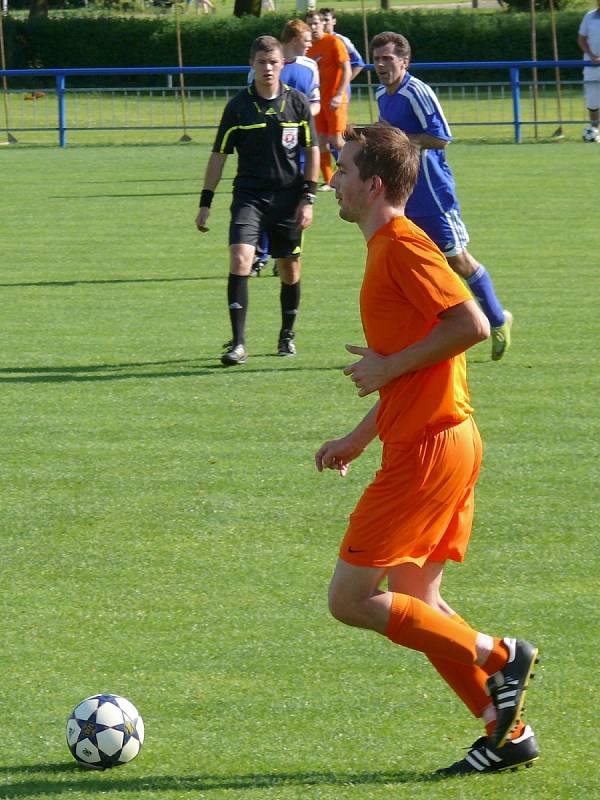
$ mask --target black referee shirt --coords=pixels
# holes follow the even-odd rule
[[[308,100],[304,94],[280,82],[281,93],[269,101],[258,95],[253,84],[242,90],[228,102],[223,113],[213,148],[214,153],[232,154],[235,148],[238,153],[238,167],[233,188],[272,191],[298,186],[304,180],[300,162],[301,148],[315,146],[318,142]]]

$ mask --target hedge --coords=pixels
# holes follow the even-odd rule
[[[4,19],[8,68],[23,68],[172,66],[177,64],[175,21],[170,18],[74,17],[38,20],[31,23],[8,17]],[[404,33],[412,44],[414,61],[431,62],[439,61],[526,60],[530,58],[530,15],[515,12],[493,13],[456,10],[442,11],[373,12],[368,15],[369,36],[387,29]],[[247,64],[250,42],[259,34],[278,35],[288,18],[284,15],[270,14],[262,18],[199,18],[181,21],[184,64],[198,66]],[[560,59],[578,59],[582,56],[576,42],[577,30],[582,16],[581,11],[569,11],[557,13],[558,44]],[[352,39],[360,50],[364,50],[362,15],[355,13],[339,13],[337,28]],[[549,14],[539,13],[537,17],[538,59],[551,59],[553,55]],[[466,70],[461,76],[453,72],[452,77],[466,80],[484,77]],[[119,78],[117,83],[124,84],[126,80]],[[425,77],[434,78],[429,71]]]

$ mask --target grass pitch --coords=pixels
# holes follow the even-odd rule
[[[267,276],[252,282],[248,332],[249,363],[241,369],[222,370],[216,360],[229,333],[225,303],[226,237],[230,182],[221,183],[207,236],[193,226],[206,146],[3,150],[0,227],[4,333],[0,369],[2,424],[2,643],[0,798],[111,797],[127,800],[253,798],[355,800],[394,798],[563,798],[594,797],[600,787],[595,745],[596,715],[592,680],[596,656],[597,576],[597,370],[597,234],[593,219],[599,152],[594,146],[567,143],[532,146],[453,144],[450,153],[475,255],[491,269],[500,298],[515,314],[514,346],[503,363],[490,363],[487,343],[470,351],[470,385],[486,447],[475,529],[467,563],[447,568],[447,599],[475,626],[494,634],[519,634],[539,644],[543,661],[528,697],[526,717],[538,734],[543,758],[526,772],[431,784],[426,778],[435,768],[452,763],[480,733],[479,727],[419,654],[399,649],[374,635],[341,627],[326,614],[326,589],[346,517],[378,462],[376,445],[355,464],[345,480],[315,472],[312,454],[325,438],[347,432],[373,401],[358,399],[340,370],[349,361],[342,344],[362,341],[356,305],[365,249],[359,230],[339,220],[333,196],[318,196],[315,224],[306,237],[298,358],[284,361],[274,356],[279,322],[277,281]],[[64,743],[65,718],[80,699],[103,690],[123,694],[136,703],[146,722],[147,743],[135,763],[104,773],[88,773],[75,766]]]

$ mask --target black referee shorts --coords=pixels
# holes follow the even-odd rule
[[[282,190],[274,192],[254,192],[247,190],[235,190],[231,206],[231,219],[229,231],[229,244],[247,244],[257,247],[262,233],[267,232],[269,239],[269,253],[274,258],[289,258],[301,255],[302,231],[296,219],[302,191],[301,186],[293,189]]]

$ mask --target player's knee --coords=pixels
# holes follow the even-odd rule
[[[348,625],[352,625],[352,605],[344,592],[334,585],[329,588],[328,601],[328,606],[330,614],[338,621]]]
[[[330,588],[328,601],[330,614],[338,621],[346,625],[354,627],[364,627],[364,615],[361,602],[343,589],[345,588],[332,586]]]
[[[232,274],[241,276],[249,274],[251,269],[253,260],[252,255],[248,255],[244,253],[232,253],[230,260],[230,271]]]
[[[454,256],[447,257],[448,262],[453,270],[463,278],[467,279],[476,272],[480,265],[472,255],[465,249]]]

